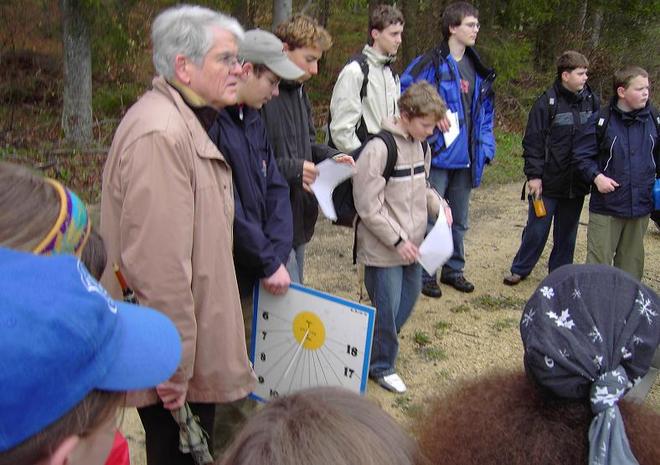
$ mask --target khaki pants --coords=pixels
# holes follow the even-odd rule
[[[587,234],[587,263],[592,263],[612,265],[629,273],[641,282],[644,266],[644,245],[643,240],[649,221],[649,214],[643,217],[624,219],[590,212]]]

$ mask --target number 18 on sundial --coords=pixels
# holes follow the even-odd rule
[[[255,290],[251,351],[251,357],[258,380],[253,396],[260,400],[267,400],[313,386],[340,386],[363,394],[366,389],[375,315],[375,309],[295,284],[292,284],[284,296],[274,296],[261,287]]]

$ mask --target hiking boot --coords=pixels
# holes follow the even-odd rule
[[[442,292],[440,288],[435,280],[423,281],[422,293],[426,296],[433,298],[439,298],[442,296]]]
[[[515,273],[511,273],[508,277],[507,275],[503,280],[503,284],[510,286],[514,286],[518,284],[527,277],[519,275]]]
[[[453,287],[460,292],[469,293],[473,292],[475,286],[471,282],[467,281],[463,275],[460,275],[452,277],[442,277],[441,275],[440,281],[441,283],[449,285]]]
[[[380,386],[389,391],[400,394],[406,392],[407,388],[403,381],[398,374],[394,373],[376,379],[376,381]]]

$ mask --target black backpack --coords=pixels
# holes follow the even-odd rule
[[[332,222],[336,225],[349,227],[353,227],[356,222],[357,214],[354,203],[352,179],[349,178],[335,187],[332,195],[333,203],[337,217],[337,221]],[[354,160],[358,159],[366,144],[373,138],[380,138],[385,144],[387,148],[387,161],[383,172],[383,176],[387,182],[391,176],[394,170],[398,156],[396,143],[392,134],[389,131],[383,130],[378,133],[370,136],[364,141],[360,147],[355,150],[350,154]]]
[[[353,62],[357,62],[359,65],[363,75],[363,79],[360,91],[360,100],[363,101],[367,94],[369,68],[367,56],[362,52],[353,56],[347,61],[346,66]],[[356,134],[361,143],[366,142],[370,135],[369,134],[363,117],[362,115],[356,127]],[[335,149],[336,147],[332,139],[330,130],[331,114],[330,110],[328,110],[327,125],[328,143],[327,145]],[[397,77],[393,70],[393,75],[396,81]]]

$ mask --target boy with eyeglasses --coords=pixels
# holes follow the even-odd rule
[[[468,228],[468,213],[471,190],[480,185],[484,165],[493,159],[495,155],[493,82],[495,78],[494,70],[485,66],[473,48],[480,28],[477,8],[466,2],[456,2],[447,6],[442,15],[442,29],[444,40],[437,47],[414,59],[401,77],[401,88],[402,92],[414,82],[425,80],[434,85],[447,104],[448,109],[456,118],[453,123],[446,117],[438,123],[438,128],[428,140],[433,154],[430,182],[440,195],[446,199],[451,207],[453,218],[452,232],[454,247],[453,255],[442,268],[440,281],[462,292],[472,292],[475,286],[464,277],[465,254],[464,247],[464,237]],[[430,297],[439,298],[442,294],[435,277],[424,273],[422,293]],[[457,137],[453,140],[446,141],[442,133],[447,133],[452,123],[460,126]]]

